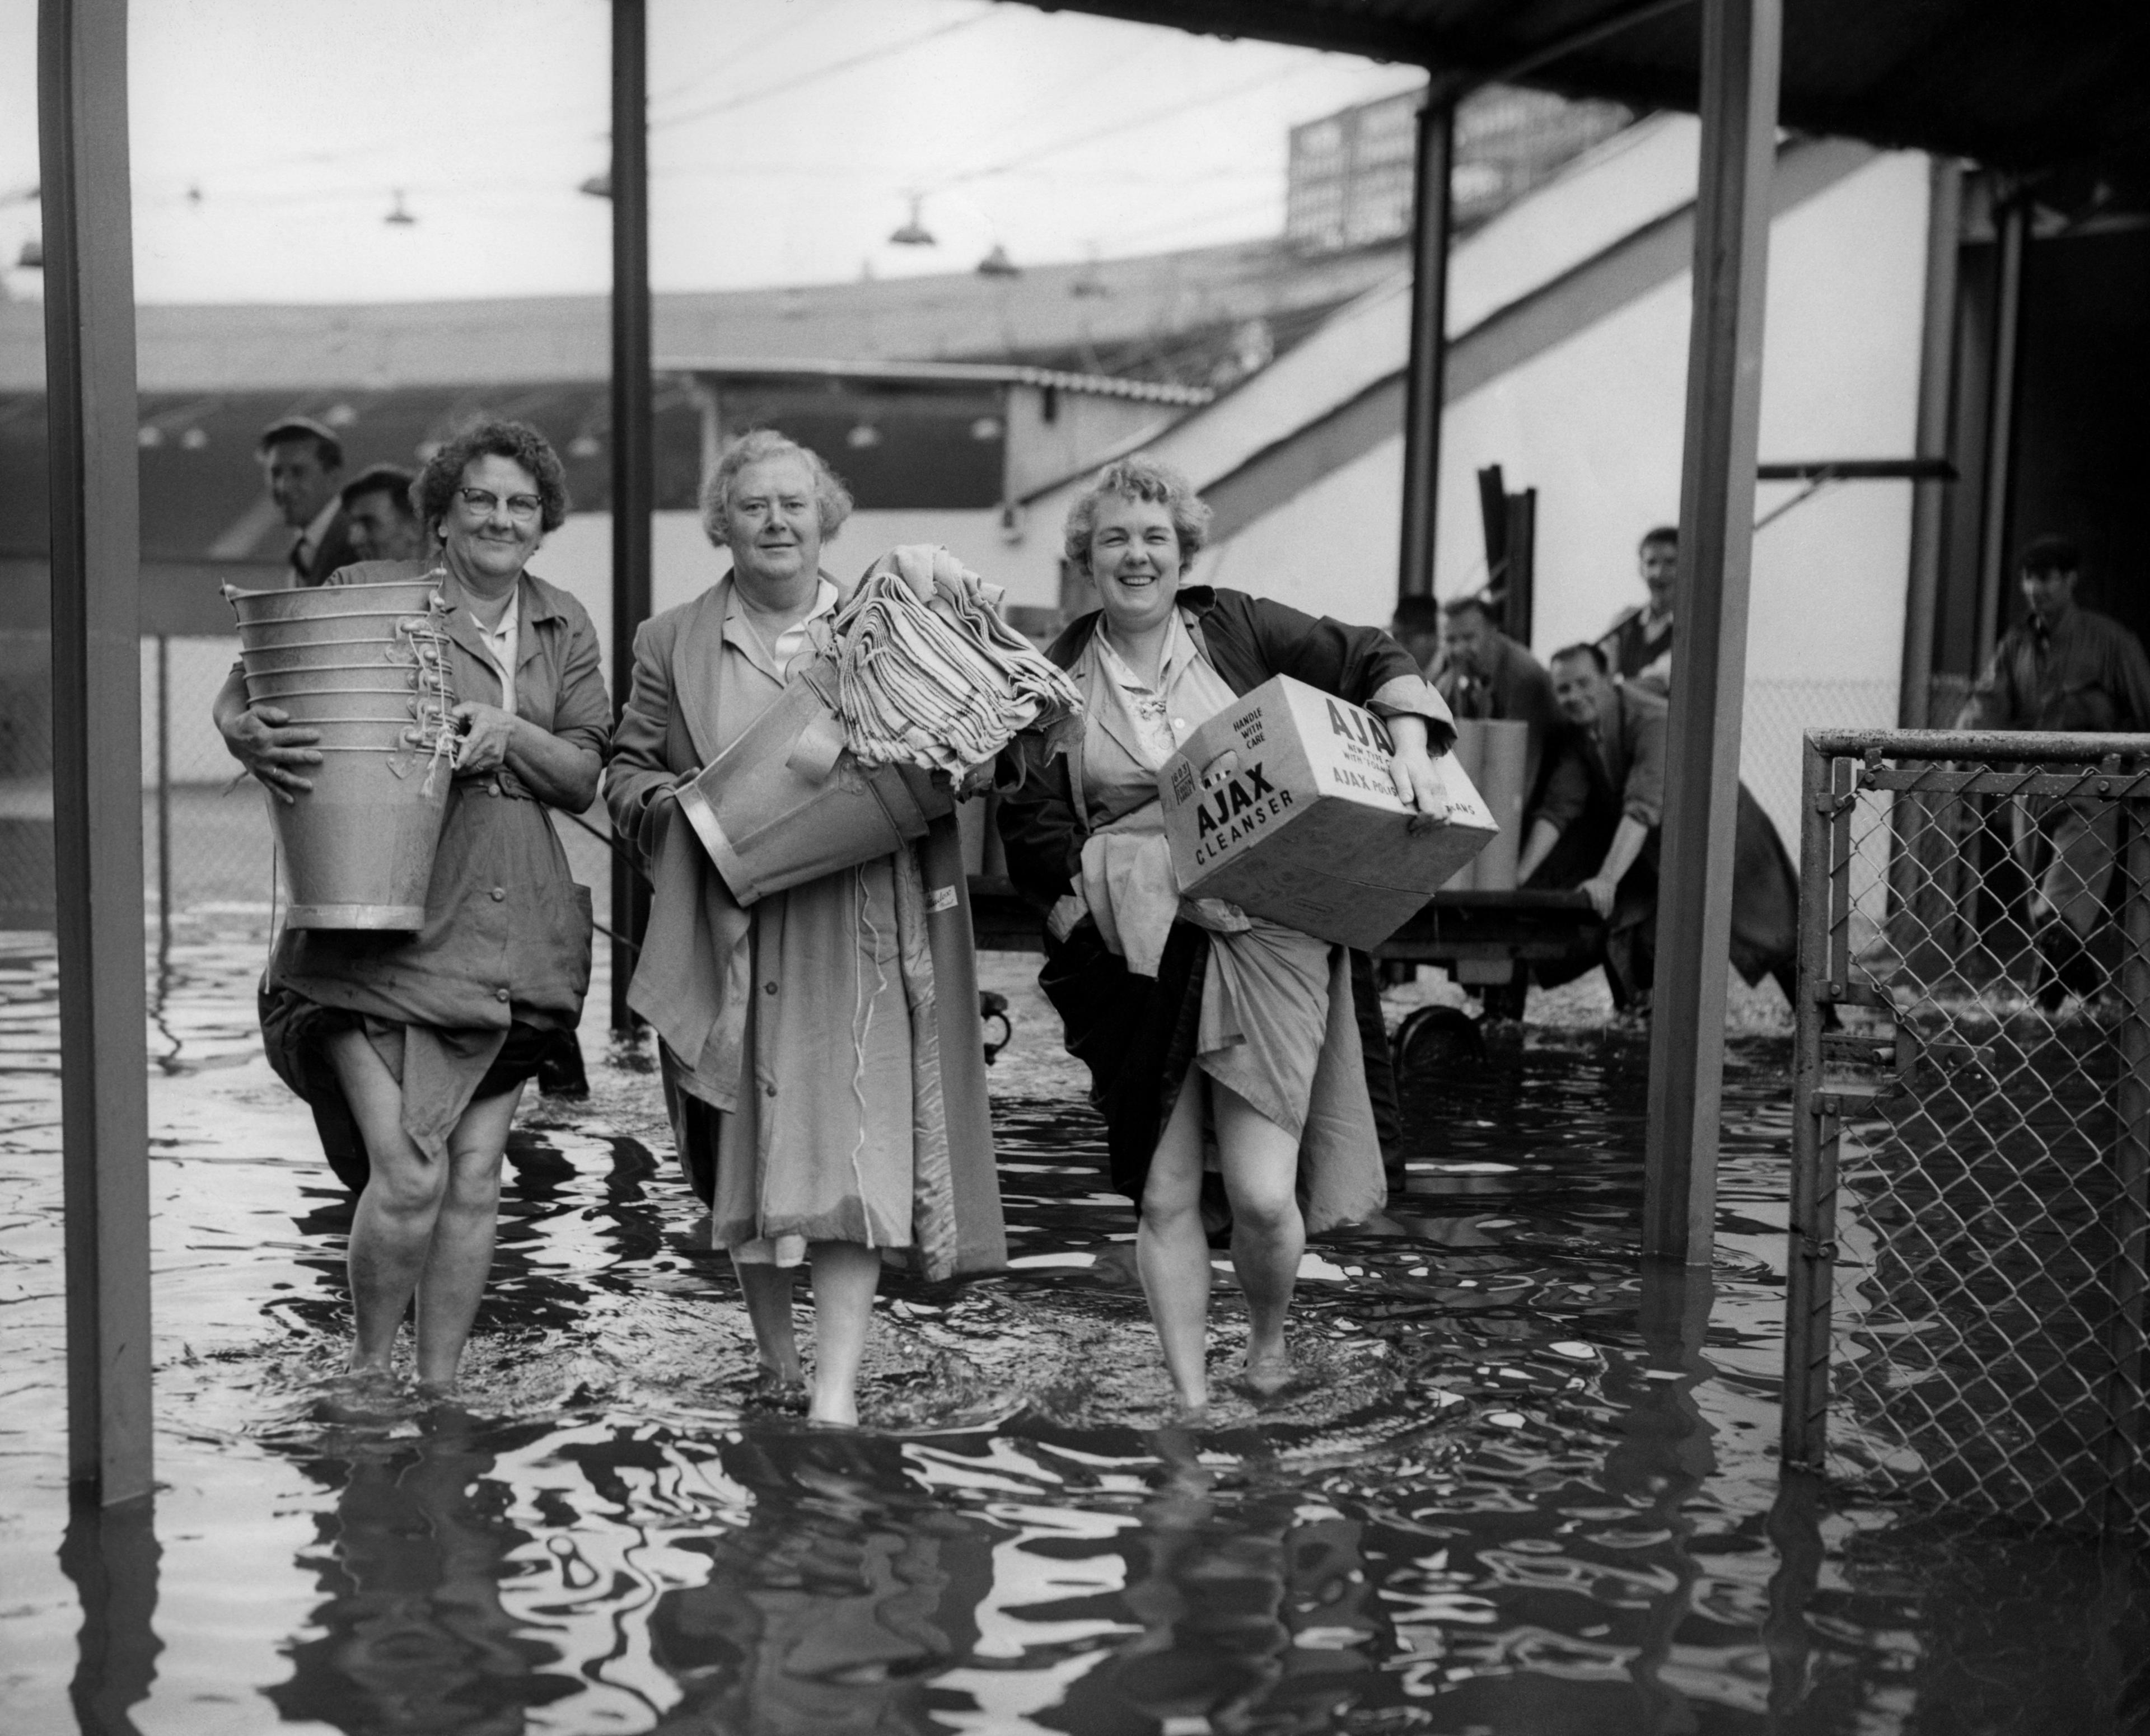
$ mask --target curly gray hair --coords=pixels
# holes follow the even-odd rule
[[[1069,508],[1063,532],[1063,548],[1068,560],[1087,572],[1099,504],[1108,496],[1164,504],[1170,513],[1182,560],[1190,559],[1205,543],[1213,512],[1178,468],[1144,453],[1137,453],[1108,464]]]
[[[786,456],[797,457],[805,463],[812,477],[820,532],[825,540],[833,537],[853,510],[852,498],[843,482],[817,453],[773,429],[765,427],[750,430],[729,442],[700,492],[699,509],[702,525],[711,543],[722,546],[729,542],[729,488],[734,477],[747,467],[766,459]]]

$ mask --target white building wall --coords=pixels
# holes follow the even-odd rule
[[[1475,472],[1497,462],[1509,488],[1540,490],[1534,647],[1540,654],[1597,633],[1640,594],[1633,548],[1644,528],[1678,519],[1690,285],[1683,275],[1448,406],[1444,427],[1436,573],[1445,597],[1477,588],[1486,578]],[[1788,213],[1774,225],[1765,338],[1761,451],[1765,459],[1905,457],[1913,452],[1924,273],[1928,169],[1923,156],[1886,154]],[[1810,724],[1893,724],[1909,552],[1910,486],[1858,482],[1825,489],[1763,530],[1756,538],[1743,765],[1750,784],[1787,831],[1796,825],[1798,733]],[[1401,437],[1385,442],[1203,555],[1199,575],[1350,618],[1385,620],[1393,602],[1401,503]],[[1758,517],[1794,491],[1770,484],[1758,497]]]

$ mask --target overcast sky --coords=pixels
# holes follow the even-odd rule
[[[1288,127],[1422,82],[1417,70],[1259,43],[1232,43],[990,0],[651,0],[653,278],[658,289],[723,288],[968,269],[997,242],[1018,263],[1122,255],[1272,235],[1281,228]],[[590,0],[134,0],[131,81],[138,296],[144,301],[363,300],[603,290],[608,282],[608,206],[577,189],[607,166],[608,5]],[[0,0],[0,280],[15,295],[36,293],[36,275],[10,268],[38,223],[35,113],[35,0]],[[915,196],[936,247],[891,245]],[[386,223],[399,199],[413,223]]]

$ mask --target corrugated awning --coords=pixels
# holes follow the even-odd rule
[[[2041,199],[2067,211],[2099,204],[2150,209],[2150,10],[2137,0],[2089,0],[2062,8],[2033,0],[1785,0],[1780,119],[1785,127],[1965,157],[2044,179]],[[1576,96],[1612,98],[1640,107],[1693,108],[1697,102],[1699,22],[1696,6],[1641,8],[1633,0],[1057,0],[1062,8],[1218,34],[1289,42],[1426,65],[1436,72],[1496,76],[1587,33],[1592,26],[1643,10],[1653,15],[1566,51],[1528,72],[1523,81]]]

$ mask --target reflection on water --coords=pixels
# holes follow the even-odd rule
[[[1777,1478],[1774,1447],[1786,1124],[1781,1050],[1749,1044],[1732,1057],[1716,1268],[1693,1274],[1635,1257],[1644,1045],[1634,1036],[1534,1037],[1450,1077],[1411,1082],[1415,1168],[1390,1218],[1309,1251],[1300,1347],[1311,1378],[1271,1404],[1229,1395],[1203,1431],[1163,1427],[1169,1399],[1132,1270],[1132,1214],[1100,1188],[1101,1129],[1075,1103],[1016,1098],[997,1103],[1016,1267],[963,1286],[891,1280],[878,1308],[861,1433],[819,1431],[748,1403],[754,1352],[728,1269],[670,1166],[640,1057],[593,1056],[591,1100],[542,1106],[512,1145],[497,1263],[462,1406],[351,1419],[323,1401],[348,1325],[341,1262],[349,1208],[320,1170],[306,1118],[260,1062],[251,1025],[252,940],[185,930],[162,966],[153,1041],[160,1490],[154,1512],[66,1515],[50,960],[33,948],[0,958],[0,1345],[8,1375],[0,1423],[0,1723],[28,1731],[668,1732],[1527,1732],[2119,1729],[2149,1701],[2144,1569],[2072,1539],[2011,1537]],[[1240,1323],[1220,1306],[1218,1355],[1229,1359]]]

